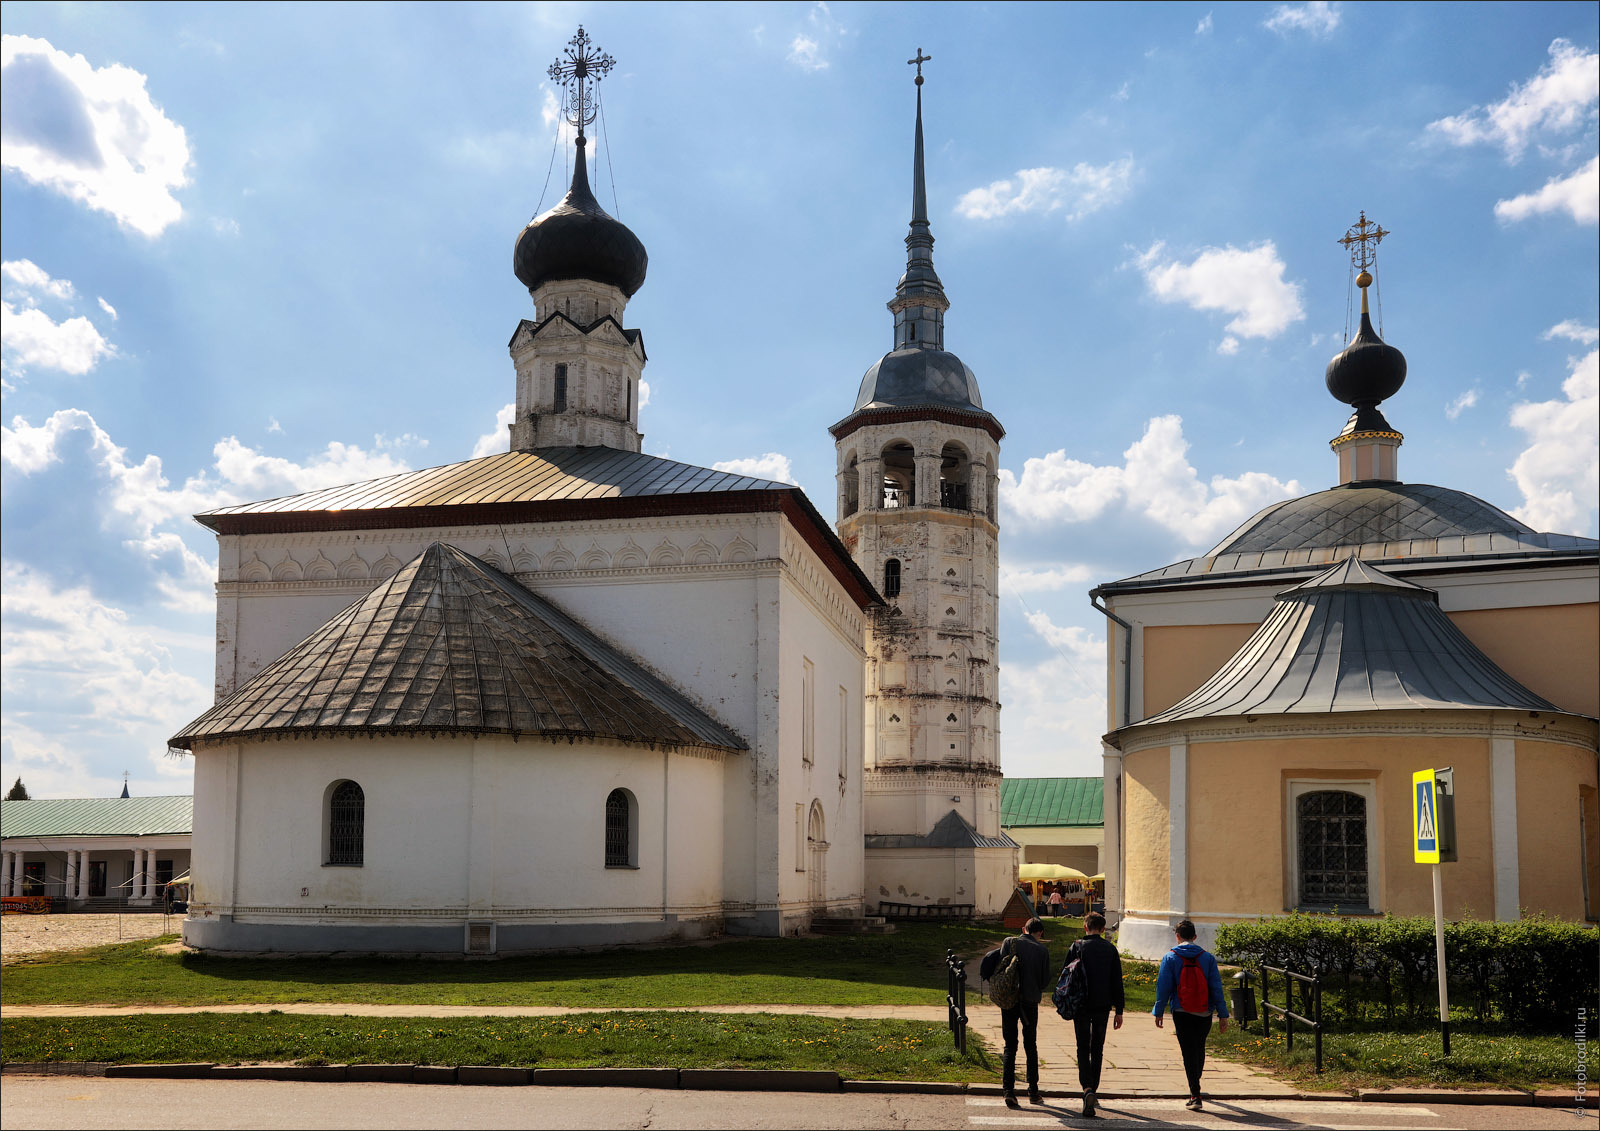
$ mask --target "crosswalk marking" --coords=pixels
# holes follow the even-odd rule
[[[1363,1124],[1300,1123],[1274,1119],[1270,1121],[1180,1119],[1176,1115],[1169,1121],[1149,1118],[1119,1119],[1109,1116],[1087,1119],[1064,1113],[1058,1116],[1019,1112],[1014,1115],[973,1115],[968,1117],[968,1126],[979,1127],[1017,1126],[1093,1127],[1101,1131],[1171,1126],[1198,1131],[1241,1131],[1248,1128],[1283,1129],[1287,1131],[1395,1131],[1396,1123]],[[1433,1128],[1429,1131],[1469,1131],[1464,1128]]]

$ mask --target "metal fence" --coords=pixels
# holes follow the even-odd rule
[[[1316,1072],[1320,1074],[1323,1070],[1322,1036],[1324,1029],[1322,1018],[1321,979],[1315,968],[1309,975],[1286,969],[1262,965],[1261,969],[1261,997],[1263,1036],[1270,1035],[1270,1017],[1274,1012],[1285,1018],[1287,1051],[1292,1053],[1294,1040],[1294,1024],[1297,1020],[1311,1028],[1313,1034]],[[1270,973],[1282,974],[1285,978],[1285,1005],[1280,1006],[1270,1002]],[[1310,1009],[1311,1017],[1292,1011],[1294,996],[1293,989],[1296,983],[1304,987],[1301,992],[1302,1007]]]
[[[968,1020],[966,1010],[966,986],[967,976],[965,964],[951,948],[947,953],[947,997],[948,1025],[954,1036],[955,1046],[958,1052],[965,1054]]]

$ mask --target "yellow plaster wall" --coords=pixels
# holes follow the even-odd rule
[[[1124,901],[1129,909],[1166,910],[1170,894],[1169,845],[1170,821],[1168,806],[1170,775],[1170,751],[1166,746],[1130,754],[1123,761],[1126,850],[1125,854]]]
[[[1209,743],[1190,740],[1189,908],[1195,912],[1278,913],[1292,905],[1287,883],[1287,781],[1306,778],[1374,780],[1377,792],[1376,813],[1367,815],[1378,827],[1374,898],[1376,909],[1402,915],[1432,914],[1431,871],[1411,860],[1410,774],[1415,770],[1450,765],[1456,770],[1458,840],[1462,846],[1460,863],[1449,865],[1444,875],[1446,915],[1493,916],[1488,738],[1372,735],[1322,738],[1302,737]],[[1164,866],[1166,836],[1136,836],[1130,820],[1128,867],[1159,852]]]
[[[1586,857],[1593,850],[1582,842],[1581,788],[1595,784],[1594,752],[1542,742],[1518,742],[1516,747],[1519,895],[1522,908],[1542,911],[1564,919],[1582,921],[1585,917],[1583,869]]]
[[[1259,625],[1253,624],[1224,624],[1181,626],[1148,626],[1143,629],[1143,717],[1148,717],[1176,704],[1216,673],[1238,650]]]
[[[1465,611],[1449,613],[1450,619],[1494,662],[1515,679],[1567,711],[1592,716],[1600,715],[1600,603]]]

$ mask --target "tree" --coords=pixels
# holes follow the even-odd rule
[[[3,800],[29,800],[31,799],[19,776]]]

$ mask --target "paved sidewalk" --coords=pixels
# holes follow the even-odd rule
[[[273,1012],[322,1016],[451,1017],[568,1016],[614,1010],[577,1007],[526,1007],[382,1005],[334,1003],[282,1003],[202,1006],[6,1006],[6,1019],[210,1013],[243,1014]],[[1172,1030],[1157,1030],[1149,1014],[1127,1014],[1123,1029],[1108,1034],[1101,1093],[1120,1096],[1169,1096],[1188,1093]],[[945,1007],[902,1005],[845,1006],[751,1004],[673,1008],[661,1012],[800,1014],[836,1018],[913,1020],[941,1024],[947,1020]],[[1042,1006],[1039,1028],[1042,1088],[1053,1093],[1078,1091],[1074,1027],[1056,1016],[1047,1003]],[[1203,1085],[1207,1093],[1240,1097],[1293,1096],[1296,1089],[1233,1062],[1209,1059]],[[1003,1046],[999,1010],[975,992],[968,997],[969,1030],[982,1035],[997,1058]]]

